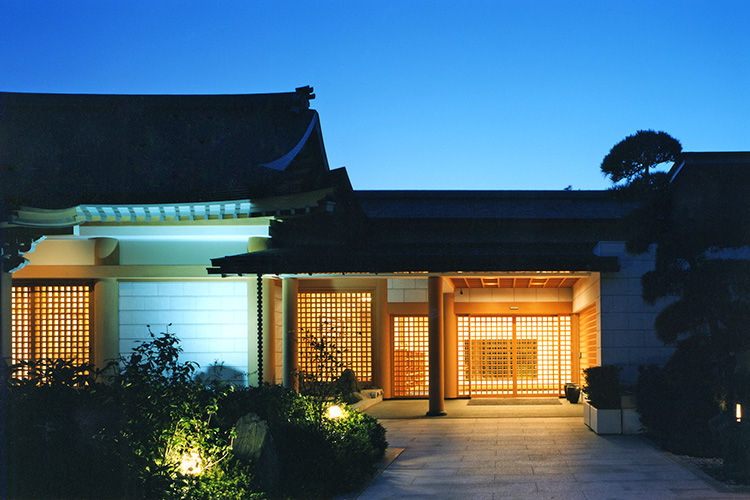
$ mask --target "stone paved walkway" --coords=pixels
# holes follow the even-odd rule
[[[719,491],[636,436],[598,436],[585,427],[580,417],[439,418],[380,419],[388,431],[387,437],[391,448],[404,448],[399,456],[362,492],[340,498],[367,500],[402,499],[466,500],[537,499],[587,500],[614,499],[750,499],[750,493],[731,493]]]

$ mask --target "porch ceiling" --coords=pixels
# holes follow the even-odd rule
[[[580,277],[476,277],[462,277],[458,278],[450,278],[455,288],[569,288],[579,281]]]

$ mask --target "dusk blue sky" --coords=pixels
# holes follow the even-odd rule
[[[599,171],[599,163],[615,143],[641,129],[664,130],[682,142],[685,151],[750,151],[750,2],[742,0],[680,1],[379,1],[279,1],[3,0],[0,4],[0,90],[17,92],[163,94],[217,94],[283,92],[305,85],[314,86],[330,167],[346,166],[355,189],[565,189],[606,189],[610,184]]]

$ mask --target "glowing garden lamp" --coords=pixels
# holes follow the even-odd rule
[[[735,413],[737,423],[742,421],[742,409],[741,404],[737,403]]]
[[[339,418],[343,416],[344,413],[342,408],[340,406],[336,405],[332,405],[328,407],[326,415],[328,418],[334,420]]]
[[[203,469],[202,459],[198,451],[192,450],[192,451],[183,453],[183,454],[180,460],[180,472],[184,475],[197,475],[201,473]]]

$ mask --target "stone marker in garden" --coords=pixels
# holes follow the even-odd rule
[[[266,422],[257,415],[251,412],[239,419],[236,425],[236,436],[232,444],[233,454],[240,458],[250,459],[253,463],[257,464],[258,478],[263,484],[265,491],[275,491],[278,484],[279,469],[278,464],[278,459],[272,436]]]

